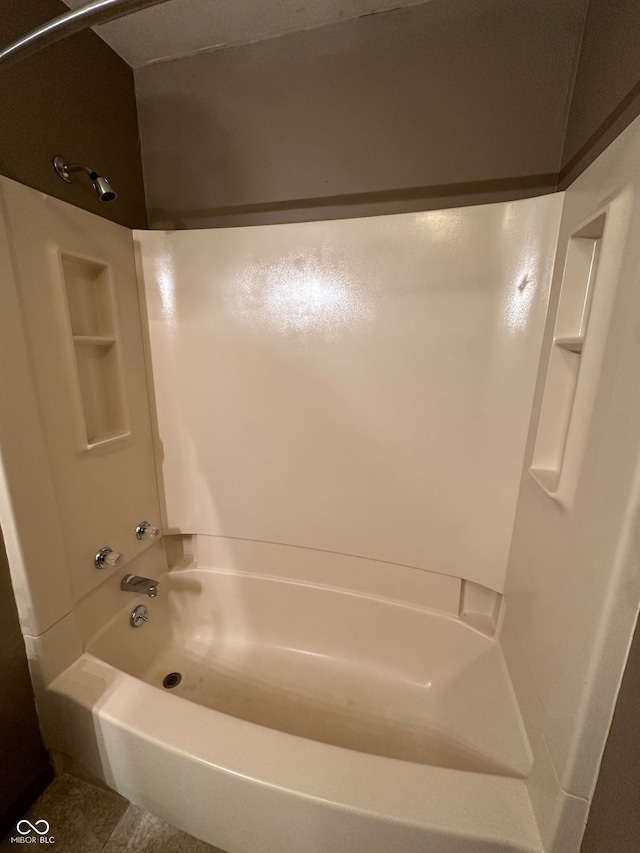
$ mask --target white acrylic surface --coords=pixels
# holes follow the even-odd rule
[[[457,616],[460,608],[460,579],[395,564],[345,556],[329,552],[222,537],[192,536],[184,551],[195,557],[200,565],[278,577],[300,582],[324,585],[410,604],[447,615]]]
[[[86,653],[54,682],[48,697],[48,744],[79,759],[89,770],[132,801],[187,832],[234,853],[326,853],[327,849],[337,853],[421,853],[431,849],[444,853],[543,853],[523,780],[450,770],[375,756],[299,738],[239,720],[160,691]]]
[[[262,576],[186,567],[161,578],[164,592],[148,604],[150,622],[134,632],[123,612],[89,644],[88,650],[41,694],[47,743],[71,756],[132,801],[210,843],[240,853],[291,851],[298,853],[386,853],[397,850],[416,853],[432,848],[440,853],[542,853],[524,782],[513,777],[527,771],[529,756],[498,645],[454,620],[377,598]],[[427,752],[406,761],[392,756],[411,726],[416,746],[420,728]],[[170,692],[158,686],[168,667],[181,669],[183,682]],[[269,714],[277,707],[281,714],[275,725]],[[306,726],[321,737],[300,736]],[[416,761],[430,756],[439,767]],[[212,790],[218,807],[210,807]]]
[[[4,193],[4,179],[0,179],[0,382],[0,393],[3,403],[0,407],[0,522],[11,570],[12,584],[17,601],[22,631],[32,634],[39,634],[61,619],[71,609],[72,603],[65,562],[64,540],[59,518],[53,481],[49,473],[46,447],[31,370],[30,355],[23,331],[22,318],[6,220]],[[41,565],[41,555],[47,549],[49,556],[47,567]],[[36,526],[30,523],[37,518]]]
[[[7,406],[12,416],[4,418],[0,432],[4,454],[12,453],[5,465],[8,502],[1,521],[14,512],[15,535],[9,543],[23,630],[36,636],[66,614],[76,602],[122,569],[95,570],[93,557],[105,545],[124,553],[126,563],[150,546],[135,539],[135,527],[145,519],[158,523],[160,513],[132,236],[130,230],[7,179],[0,178],[4,216],[12,260],[12,274],[2,281],[11,328],[10,335],[20,342],[2,365],[2,387],[8,389]],[[128,414],[128,434],[89,451],[60,254],[82,259],[109,271],[113,293],[113,320],[123,363],[122,405]],[[21,371],[17,384],[15,370],[22,368],[22,349],[28,349],[28,368]],[[18,466],[16,453],[34,457]],[[87,392],[99,396],[105,389],[89,387]],[[50,503],[44,500],[50,491],[55,497]],[[21,546],[25,559],[16,558]]]
[[[587,814],[640,601],[640,575],[638,571],[638,524],[640,500],[640,400],[636,392],[640,359],[640,291],[637,286],[640,260],[640,119],[636,119],[566,192],[554,282],[555,304],[562,274],[562,262],[570,236],[604,210],[608,212],[589,324],[589,338],[583,352],[586,385],[579,411],[576,397],[563,468],[569,466],[573,500],[560,505],[527,474],[523,476],[506,583],[507,617],[502,640],[536,757],[532,775],[532,798],[545,844],[554,853],[577,852],[583,825],[574,813]],[[530,465],[554,321],[550,312],[525,465]],[[591,356],[598,356],[598,364],[586,371]],[[567,821],[573,821],[572,833],[563,837]]]
[[[135,232],[141,251],[149,319],[169,528],[176,532],[218,535],[295,545],[413,566],[475,581],[498,591],[502,589],[548,294],[561,195],[516,202],[423,213],[312,223],[170,233]]]
[[[184,677],[172,694],[238,718],[314,740],[379,755],[475,772],[524,777],[530,768],[530,756],[499,645],[453,618],[376,597],[266,576],[186,566],[163,579],[161,599],[148,603],[149,623],[133,635],[128,624],[129,612],[123,612],[86,647],[89,652],[161,689],[163,676],[177,670]]]

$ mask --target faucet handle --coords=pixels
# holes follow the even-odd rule
[[[114,551],[109,547],[104,547],[97,552],[94,559],[94,566],[98,569],[110,568],[118,566],[122,563],[124,556],[121,552]]]
[[[147,521],[142,521],[137,527],[135,532],[137,540],[154,541],[159,537],[160,531],[158,527],[153,526]]]

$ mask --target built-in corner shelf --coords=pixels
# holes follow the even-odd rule
[[[554,345],[577,354],[581,354],[584,342],[584,338],[580,336],[576,336],[574,337],[558,337],[554,339]]]
[[[544,491],[552,497],[558,499],[572,421],[575,411],[575,403],[581,381],[581,368],[597,271],[606,214],[602,213],[570,237],[568,245],[552,346],[544,390],[530,473]]]
[[[462,579],[460,592],[459,619],[466,624],[478,631],[490,637],[495,636],[498,626],[503,597],[502,594],[476,583]]]
[[[65,254],[60,256],[76,363],[78,387],[84,418],[84,447],[88,450],[107,445],[130,434],[126,409],[121,358],[116,326],[114,300],[108,265],[98,262]]]
[[[74,345],[80,345],[110,346],[116,342],[117,338],[113,336],[100,336],[78,335],[73,335]]]

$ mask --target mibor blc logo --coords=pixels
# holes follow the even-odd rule
[[[18,834],[10,837],[10,843],[14,844],[51,844],[55,843],[55,838],[51,835],[49,835],[50,825],[46,820],[42,819],[38,820],[33,823],[25,819],[21,819],[16,825],[16,830]]]

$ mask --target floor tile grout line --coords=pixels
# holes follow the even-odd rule
[[[121,816],[116,823],[105,842],[98,853],[103,853],[108,844],[115,833],[124,819],[131,805],[129,801],[127,807]]]

